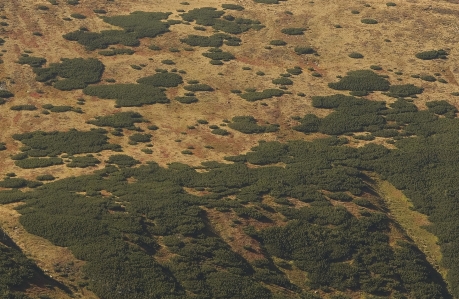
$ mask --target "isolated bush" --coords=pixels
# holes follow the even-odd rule
[[[362,19],[361,18],[361,23],[368,24],[378,24],[378,21],[374,19],[366,18]]]
[[[269,4],[279,4],[279,0],[254,0],[254,2],[258,3]]]
[[[289,35],[303,35],[306,28],[285,28],[280,31],[283,33]]]
[[[140,142],[144,143],[146,142],[150,142],[151,140],[152,135],[150,134],[146,134],[136,133],[130,136],[129,135],[129,140],[136,142]]]
[[[359,59],[364,58],[364,57],[361,53],[355,52],[353,52],[348,55],[350,58]]]
[[[302,72],[301,68],[290,68],[292,69],[287,69],[287,72],[290,74],[294,75],[298,75],[302,74]]]
[[[222,60],[226,61],[230,60],[235,59],[235,56],[229,52],[212,52],[208,53],[203,53],[202,55],[213,60]]]
[[[248,101],[255,101],[267,99],[274,97],[278,97],[283,95],[285,92],[281,90],[277,89],[268,89],[261,92],[247,92],[239,95],[243,98]]]
[[[306,54],[314,54],[315,52],[315,50],[314,49],[310,47],[306,47],[296,46],[294,49],[295,53],[299,55]]]
[[[377,65],[372,65],[371,64],[370,69],[375,70],[382,70],[383,68],[381,66]]]
[[[11,110],[20,111],[24,110],[26,111],[30,111],[37,110],[37,107],[34,105],[29,105],[25,104],[27,105],[15,105],[10,107]]]
[[[231,4],[222,4],[222,8],[225,9],[240,11],[244,10],[244,7],[239,5]]]
[[[416,54],[415,53],[416,58],[424,60],[430,60],[440,58],[446,58],[447,52],[443,50],[431,50],[429,51],[420,52]]]
[[[14,94],[6,90],[2,90],[4,89],[0,90],[0,97],[1,99],[13,97],[14,95]]]
[[[279,46],[285,46],[287,43],[285,41],[281,40],[271,40],[270,43],[270,45]]]
[[[436,80],[436,78],[434,76],[430,75],[421,75],[420,78],[422,80],[430,82],[435,82]]]
[[[86,16],[78,13],[73,13],[75,14],[71,14],[71,17],[78,19],[86,19]]]
[[[283,77],[275,79],[272,80],[273,85],[274,84],[281,85],[292,85],[293,83],[293,81],[287,78]]]
[[[206,84],[192,84],[184,86],[184,89],[189,91],[196,92],[201,91],[205,91],[209,92],[214,90],[212,87]]]
[[[99,14],[105,14],[108,12],[106,10],[102,9],[94,9],[93,12]]]

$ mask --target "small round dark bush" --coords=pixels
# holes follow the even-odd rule
[[[374,19],[364,18],[366,19],[361,19],[361,23],[368,24],[378,24],[378,21]]]
[[[426,81],[431,82],[435,82],[436,80],[436,78],[434,76],[430,75],[424,75],[420,76],[420,79]]]
[[[348,55],[350,58],[359,59],[364,58],[364,57],[361,53],[355,52],[353,52]]]
[[[271,42],[270,40],[270,45],[279,46],[285,46],[287,43],[285,41],[281,40],[272,40]]]
[[[75,14],[71,14],[71,17],[78,19],[86,19],[86,16],[78,13],[73,13]]]
[[[375,70],[382,70],[383,68],[381,66],[377,65],[372,65],[371,64],[370,69]]]

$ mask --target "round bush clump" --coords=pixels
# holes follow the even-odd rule
[[[271,42],[270,40],[270,45],[279,46],[285,46],[287,43],[285,41],[281,40],[272,40]]]
[[[431,82],[435,82],[436,80],[436,78],[434,76],[430,75],[424,75],[420,76],[420,79],[426,81]]]
[[[364,58],[364,57],[361,53],[355,52],[353,52],[348,55],[350,58],[359,59]]]
[[[283,33],[289,35],[303,35],[306,28],[285,28],[280,31]]]
[[[374,19],[364,18],[366,19],[362,19],[361,22],[361,23],[368,24],[378,24],[378,21]]]

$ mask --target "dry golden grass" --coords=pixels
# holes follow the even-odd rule
[[[375,178],[376,189],[384,200],[389,211],[389,216],[402,227],[404,231],[416,244],[421,251],[425,254],[427,259],[445,279],[448,270],[440,266],[441,264],[442,255],[438,243],[438,238],[434,235],[424,228],[431,224],[429,221],[427,216],[413,210],[412,211],[413,205],[409,199],[402,192],[386,181]]]

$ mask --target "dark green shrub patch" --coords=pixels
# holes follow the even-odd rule
[[[279,126],[273,125],[261,126],[257,124],[257,120],[252,116],[236,116],[232,118],[232,122],[227,125],[232,129],[236,130],[245,134],[253,134],[269,132],[274,132],[279,130]]]
[[[209,92],[214,90],[212,87],[206,84],[192,84],[184,86],[184,89],[190,91],[194,92],[203,91]]]
[[[254,2],[258,3],[269,4],[279,4],[279,0],[254,0]]]
[[[348,55],[350,58],[359,59],[364,58],[364,57],[361,53],[355,52],[353,52]]]
[[[40,67],[44,65],[47,61],[46,59],[41,57],[27,56],[21,56],[17,62],[17,63],[22,64],[26,64],[32,67]]]
[[[100,163],[100,161],[92,155],[89,155],[85,156],[71,157],[71,162],[66,165],[67,167],[76,168],[84,168],[88,167],[95,166]]]
[[[457,110],[457,108],[446,101],[444,100],[440,100],[442,101],[434,101],[426,102],[426,105],[431,112],[440,115],[444,115],[450,117],[455,117]]]
[[[296,46],[294,49],[295,53],[299,55],[308,54],[314,54],[316,51],[311,47]]]
[[[381,66],[377,65],[372,65],[371,64],[370,69],[375,70],[382,70],[383,68]]]
[[[424,60],[430,60],[440,58],[444,59],[447,58],[448,53],[446,51],[442,50],[432,50],[428,51],[420,52],[415,55],[416,57],[416,58]]]
[[[293,85],[293,81],[285,77],[279,77],[281,78],[273,79],[272,82],[273,84],[280,85]]]
[[[167,19],[170,13],[148,12],[135,11],[129,15],[120,16],[102,17],[103,20],[108,23],[115,26],[121,27],[125,30],[106,30],[99,33],[84,31],[81,30],[68,33],[63,36],[66,40],[75,41],[85,46],[88,50],[103,49],[107,48],[109,45],[120,44],[127,46],[138,46],[140,38],[150,37],[152,38],[169,31],[169,24],[161,21]]]
[[[182,83],[183,83],[183,79],[179,74],[166,72],[164,73],[157,73],[151,76],[141,78],[137,80],[137,83],[150,85],[158,87],[176,87]]]
[[[28,159],[19,160],[15,161],[15,165],[22,168],[27,169],[32,169],[37,168],[48,167],[56,165],[60,165],[63,164],[63,160],[60,158],[26,158]]]
[[[244,7],[239,5],[233,4],[222,4],[222,8],[225,9],[240,11],[243,11],[244,9]]]
[[[210,132],[213,134],[224,136],[229,135],[229,132],[226,130],[225,129],[217,128],[218,129],[214,129]]]
[[[37,107],[34,105],[29,105],[25,104],[27,105],[15,105],[10,107],[11,110],[22,111],[30,111],[37,110]]]
[[[279,46],[285,46],[287,43],[285,41],[281,40],[271,40],[270,43],[270,45]]]
[[[110,85],[89,86],[83,89],[83,91],[86,95],[96,96],[103,99],[115,99],[118,106],[125,107],[140,106],[148,104],[161,103],[168,103],[169,101],[163,91],[162,91],[156,87],[144,84],[114,84]]]
[[[303,35],[306,28],[283,28],[285,29],[281,29],[281,32],[288,35]]]
[[[33,150],[42,150],[49,156],[58,155],[62,153],[73,154],[101,152],[99,151],[120,148],[116,145],[107,143],[108,138],[106,135],[106,131],[102,129],[87,131],[80,131],[73,129],[66,132],[60,132],[56,131],[52,132],[46,132],[38,131],[21,134],[14,134],[12,137],[30,148],[26,153]]]
[[[361,23],[368,24],[378,24],[378,21],[374,19],[368,18],[363,18],[365,19],[361,19]]]
[[[215,34],[210,36],[188,35],[187,38],[180,39],[181,43],[185,43],[191,46],[210,47],[218,47],[222,46],[224,41],[233,43],[233,45],[238,45],[241,41],[240,39],[230,35],[219,33],[220,34]]]
[[[301,68],[298,68],[294,67],[296,68],[287,69],[287,72],[290,74],[294,75],[298,75],[302,74],[302,72]]]
[[[0,97],[1,99],[13,97],[14,95],[14,94],[6,90],[2,90],[4,89],[0,90]]]
[[[78,13],[73,13],[75,14],[71,14],[72,19],[73,18],[80,19],[86,19],[86,16]]]
[[[37,81],[43,82],[55,79],[58,77],[65,78],[54,83],[54,87],[61,90],[81,89],[90,84],[99,82],[103,73],[105,67],[99,60],[91,58],[87,59],[79,58],[71,59],[62,59],[61,63],[50,64],[48,68],[34,68],[34,73],[35,71]]]
[[[268,89],[261,92],[247,92],[239,95],[244,99],[251,102],[260,100],[269,99],[269,98],[282,96],[285,92],[279,89]]]
[[[206,52],[208,53],[203,53],[202,55],[213,60],[222,60],[227,61],[235,59],[235,56],[229,52]]]
[[[108,12],[106,10],[102,9],[94,9],[93,12],[99,14],[105,14]]]
[[[109,158],[106,162],[111,164],[115,164],[120,167],[131,167],[135,165],[140,163],[139,161],[135,159],[130,156],[122,154],[116,154],[118,155],[113,155],[109,157]]]
[[[87,50],[92,51],[98,49],[105,49],[109,46],[119,44],[126,46],[134,47],[140,44],[139,40],[136,38],[135,34],[131,32],[127,33],[125,31],[117,30],[106,30],[99,33],[86,31],[87,30],[77,30],[63,35],[64,39],[71,41],[75,41],[84,46]]]
[[[227,33],[234,34],[239,34],[248,30],[254,25],[259,25],[259,22],[248,19],[236,18],[232,18],[227,15],[225,19],[221,19],[225,12],[224,11],[220,11],[215,8],[209,7],[204,7],[200,8],[196,8],[185,13],[181,15],[184,20],[188,22],[196,21],[196,24],[204,26],[212,26],[213,29],[222,31]]]
[[[53,175],[49,174],[43,174],[45,175],[40,175],[35,178],[39,181],[52,181],[56,179]]]
[[[316,132],[319,130],[320,120],[316,115],[312,114],[307,114],[302,118],[298,120],[300,124],[293,127],[292,129],[305,133],[311,133]]]
[[[329,83],[328,86],[333,89],[339,90],[362,91],[374,91],[378,90],[381,91],[385,91],[389,89],[390,85],[389,81],[383,78],[379,75],[370,70],[357,70],[348,72],[346,76],[341,78],[339,82],[333,83]]]
[[[146,142],[150,142],[151,140],[152,135],[150,134],[146,134],[136,133],[130,136],[129,135],[129,140],[136,142],[141,142],[145,143]]]
[[[97,126],[107,126],[115,128],[134,128],[136,123],[141,123],[146,121],[142,116],[142,115],[136,112],[128,111],[130,112],[122,112],[116,113],[112,115],[102,116],[97,116],[95,120],[90,120],[86,122]]]
[[[131,49],[123,48],[119,48],[121,49],[115,49],[99,51],[98,54],[105,56],[126,55],[131,55],[135,53],[135,51]]]
[[[430,75],[422,75],[421,74],[420,79],[424,81],[433,82],[437,81],[437,80],[434,76]]]
[[[407,84],[403,85],[391,85],[387,94],[389,96],[398,98],[399,97],[408,97],[414,95],[423,93],[423,89],[412,84]]]

